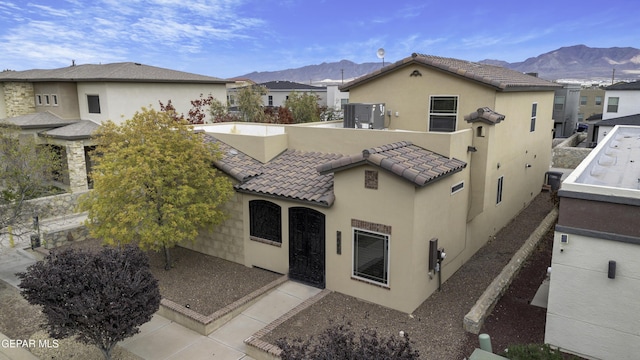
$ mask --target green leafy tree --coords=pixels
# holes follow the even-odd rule
[[[157,281],[150,272],[148,258],[140,249],[131,245],[122,249],[104,248],[98,254],[72,249],[60,251],[53,250],[44,260],[31,265],[25,273],[19,273],[21,293],[30,304],[42,306],[42,310],[47,320],[45,327],[51,336],[57,340],[73,336],[80,342],[98,347],[106,359],[110,359],[112,350],[118,342],[139,332],[139,326],[149,321],[158,309],[161,298]]]
[[[209,113],[214,123],[225,122],[232,122],[240,120],[237,115],[229,113],[227,104],[223,104],[219,99],[213,99],[210,104]]]
[[[267,90],[263,86],[255,85],[253,86],[249,86],[243,87],[238,90],[237,97],[238,108],[242,120],[246,122],[257,122],[261,123],[266,122],[266,117],[263,106],[262,96],[267,94]]]
[[[321,109],[318,104],[318,96],[307,93],[300,93],[294,91],[289,94],[288,98],[285,102],[284,106],[289,109],[296,124],[297,123],[304,123],[321,121],[320,120]]]
[[[29,136],[19,137],[20,129],[14,125],[6,123],[0,123],[0,234],[11,227],[14,235],[19,235],[23,231],[27,231],[34,215],[38,214],[45,210],[36,204],[27,200],[52,194],[53,188],[52,183],[64,172],[61,160],[56,152],[50,147],[36,144],[35,138]]]
[[[295,360],[299,359],[312,360],[327,360],[331,359],[358,360],[383,359],[388,360],[416,360],[420,358],[419,352],[414,349],[408,335],[401,337],[380,337],[375,329],[362,329],[359,335],[353,330],[350,324],[340,324],[331,326],[320,333],[317,337],[313,337],[306,341],[298,339],[290,342],[285,339],[280,339],[275,342],[283,350],[279,357],[283,360]]]
[[[143,249],[164,250],[167,271],[171,265],[169,249],[180,242],[195,239],[200,229],[206,227],[210,228],[224,220],[225,214],[220,208],[233,194],[232,184],[227,177],[219,176],[213,164],[219,153],[214,145],[203,140],[203,134],[194,132],[186,121],[173,118],[170,113],[144,108],[120,126],[110,121],[102,124],[96,135],[98,158],[93,173],[94,189],[80,200],[80,209],[88,212],[87,225],[92,236],[102,239],[106,244],[117,245],[133,240]]]

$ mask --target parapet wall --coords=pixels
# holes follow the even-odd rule
[[[552,162],[551,167],[557,168],[574,169],[584,160],[591,151],[591,148],[577,147],[576,146],[586,139],[586,134],[580,133],[576,133],[560,143],[552,149]]]

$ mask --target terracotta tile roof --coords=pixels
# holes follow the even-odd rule
[[[563,87],[561,85],[533,76],[498,66],[471,62],[463,60],[414,53],[411,56],[356,79],[340,87],[340,91],[347,91],[354,87],[379,77],[384,74],[412,64],[418,64],[433,68],[492,87],[499,91],[519,91],[542,90],[550,90]]]
[[[333,174],[321,174],[316,171],[316,166],[320,163],[328,162],[342,157],[342,155],[313,152],[306,152],[295,150],[288,150],[283,153],[262,167],[265,172],[242,183],[235,186],[238,191],[285,198],[300,201],[313,203],[322,206],[331,206],[335,199],[333,192]]]
[[[505,119],[504,115],[498,113],[487,107],[479,108],[476,111],[464,116],[464,120],[468,122],[473,123],[479,121],[489,124],[496,124],[500,122]]]
[[[221,158],[213,163],[215,166],[235,179],[241,182],[245,181],[252,177],[262,174],[264,165],[259,161],[253,158],[225,143],[208,134],[204,134],[204,141],[216,144],[221,152]]]
[[[346,156],[321,165],[316,168],[319,173],[327,174],[357,166],[367,163],[379,167],[405,179],[418,186],[424,186],[432,182],[462,170],[467,164],[460,160],[443,156],[412,144],[411,142],[404,141],[364,150],[360,155]]]

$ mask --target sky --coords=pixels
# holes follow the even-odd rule
[[[384,63],[389,63],[408,57],[414,52],[473,61],[492,59],[517,62],[566,46],[582,44],[591,47],[640,47],[640,3],[636,0],[603,1],[599,0],[539,0],[535,2],[514,0],[461,0],[453,1],[375,0],[363,1],[341,0],[6,0],[0,0],[0,69],[18,70],[59,68],[75,64],[102,64],[118,62],[132,62],[223,78],[235,77],[255,71],[274,71],[343,60],[359,63],[383,61],[376,56],[378,48],[385,49]]]

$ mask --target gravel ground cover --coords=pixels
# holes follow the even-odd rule
[[[401,330],[408,334],[421,354],[421,359],[454,360],[464,359],[478,346],[477,335],[467,335],[462,326],[463,317],[475,303],[478,298],[553,207],[549,194],[541,193],[514,219],[504,228],[497,233],[494,239],[476,253],[467,263],[442,285],[442,290],[433,294],[410,315],[356,299],[352,297],[336,293],[331,293],[312,306],[293,317],[261,339],[272,343],[281,338],[293,339],[300,338],[305,339],[318,333],[332,323],[349,321],[356,330],[364,327],[377,329],[380,334],[387,336],[397,335]],[[494,350],[513,343],[542,342],[544,332],[544,316],[540,316],[540,309],[524,303],[516,312],[500,313],[488,323],[495,343]],[[519,277],[533,276],[531,280],[522,280],[539,286],[550,261],[549,257],[532,264],[528,272],[522,272]],[[499,325],[517,323],[524,315],[528,320],[529,327],[520,329],[524,334],[518,333],[507,326],[503,329]],[[553,233],[549,233],[544,241],[548,242]],[[526,293],[527,301],[534,296]],[[528,315],[529,311],[537,315]],[[536,254],[545,253],[538,250]]]

